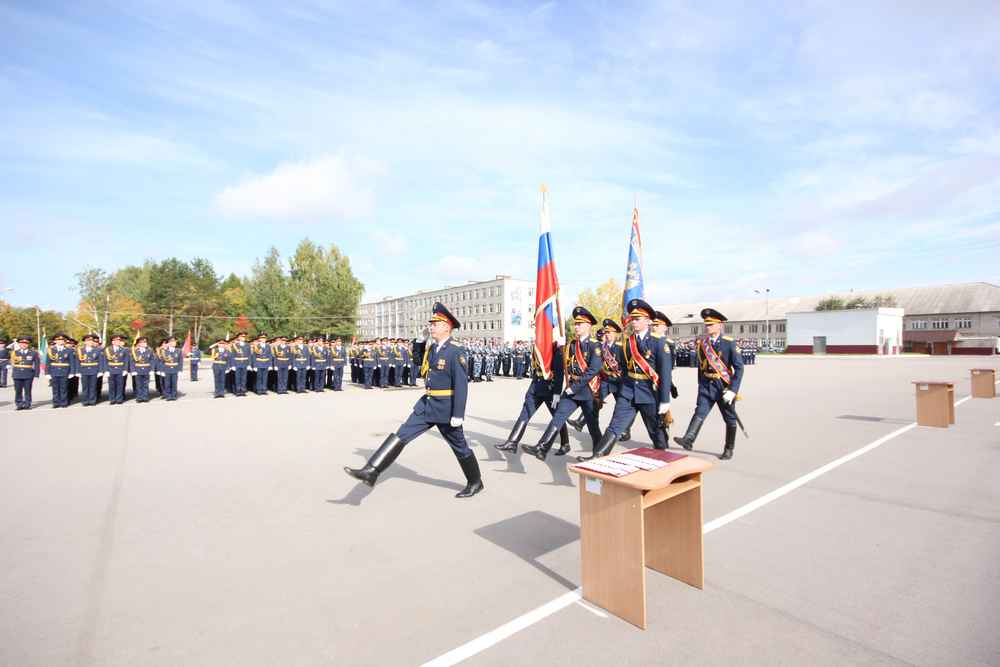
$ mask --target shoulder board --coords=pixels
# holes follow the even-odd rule
[[[674,344],[675,341],[672,339],[668,337],[666,338],[666,342],[670,344]]]
[[[722,336],[723,340],[730,341],[730,342],[734,340],[733,339],[731,336]]]
[[[650,332],[650,335],[655,338],[662,338],[664,337],[663,334],[659,334],[655,332]]]
[[[592,335],[589,339],[591,342],[595,342],[595,343],[599,342],[596,336]]]

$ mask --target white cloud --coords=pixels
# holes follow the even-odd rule
[[[329,216],[350,219],[363,218],[373,214],[375,206],[374,180],[383,170],[379,164],[363,160],[351,160],[338,156],[327,155],[310,161],[279,164],[271,173],[250,178],[237,185],[227,187],[215,197],[215,205],[225,215],[236,217],[309,220]]]
[[[408,246],[408,241],[403,235],[386,231],[382,229],[373,229],[370,234],[372,241],[378,245],[379,253],[397,257],[406,253]]]

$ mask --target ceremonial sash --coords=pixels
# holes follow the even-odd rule
[[[603,364],[606,377],[619,378],[621,373],[614,350],[614,344],[603,345]]]
[[[709,338],[699,340],[700,341],[704,357],[712,368],[720,377],[727,386],[731,383],[731,375],[728,368],[712,345]]]
[[[581,370],[581,374],[586,372],[588,368],[587,362],[583,354],[582,346],[578,338],[575,342],[575,347],[574,352],[577,363]],[[599,393],[600,387],[600,379],[599,375],[595,375],[588,383],[588,385],[596,397]]]
[[[629,349],[631,356],[642,371],[649,377],[652,382],[654,387],[658,387],[660,379],[657,373],[639,351],[637,341],[637,337],[634,333],[629,339]]]

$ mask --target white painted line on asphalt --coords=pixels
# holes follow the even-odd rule
[[[451,667],[497,644],[520,631],[577,602],[582,601],[582,588],[577,588],[529,612],[446,653],[423,664],[422,667]],[[739,508],[703,525],[703,534],[707,534],[760,508],[840,466],[869,452],[916,427],[918,423],[912,422],[846,455],[810,472]],[[956,407],[970,400],[972,396],[967,396],[953,403]]]
[[[576,602],[581,607],[601,618],[608,619],[608,614],[593,606],[589,604],[585,601],[581,599]]]

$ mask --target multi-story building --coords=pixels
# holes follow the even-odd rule
[[[721,303],[697,303],[666,305],[662,309],[672,320],[671,336],[679,340],[689,339],[705,333],[699,314],[703,307],[710,306],[718,309],[730,319],[725,326],[725,333],[736,338],[784,349],[787,341],[787,313],[813,310],[823,300],[835,295],[843,298],[889,296],[904,311],[902,336],[904,351],[941,354],[986,353],[995,350],[1000,332],[1000,286],[982,282],[923,287],[903,288],[811,296],[759,299]]]
[[[499,343],[531,339],[533,335],[535,288],[534,282],[514,279],[509,276],[499,275],[493,280],[474,282],[427,291],[420,291],[403,297],[389,297],[360,305],[359,322],[360,336],[364,339],[385,337],[396,338],[412,338],[425,335],[431,308],[435,302],[441,302],[461,321],[462,326],[454,335],[459,338],[483,338]]]

